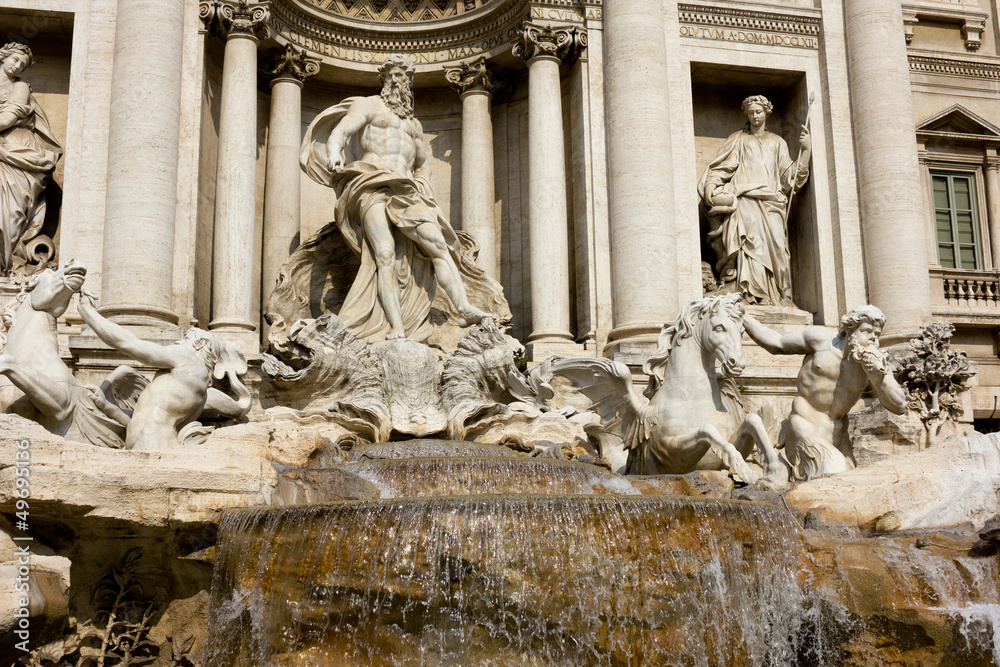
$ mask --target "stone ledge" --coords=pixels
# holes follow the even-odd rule
[[[784,497],[792,511],[810,515],[822,525],[845,525],[875,532],[980,527],[991,517],[1000,511],[997,494],[1000,483],[1000,441],[996,434],[952,437],[924,451],[878,461],[871,466],[815,479],[798,485]]]
[[[3,414],[0,420],[0,512],[15,512],[15,454],[19,439],[30,440],[30,516],[35,521],[47,521],[83,517],[119,520],[147,526],[167,527],[175,524],[204,522],[222,508],[267,503],[277,483],[277,474],[259,448],[249,445],[242,451],[229,447],[182,447],[153,451],[129,451],[108,449],[69,441],[51,434],[38,425],[18,416]]]

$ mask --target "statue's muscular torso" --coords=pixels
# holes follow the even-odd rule
[[[363,154],[362,160],[376,165],[403,176],[412,177],[415,168],[419,168],[424,160],[422,126],[416,118],[403,119],[391,111],[377,95],[364,99],[370,120],[358,134],[358,141]]]
[[[836,336],[831,338],[805,357],[797,379],[797,395],[792,404],[792,417],[798,416],[808,421],[823,437],[834,440],[837,423],[842,421],[868,385],[868,376],[861,366],[844,358],[844,344]]]

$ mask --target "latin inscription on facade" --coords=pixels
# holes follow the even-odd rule
[[[581,22],[585,20],[601,20],[603,17],[601,8],[587,8],[585,15],[577,9],[563,9],[539,7],[531,7],[531,19],[545,19],[562,21]]]
[[[756,44],[772,46],[782,46],[807,49],[818,49],[818,38],[814,36],[800,35],[793,35],[762,31],[688,25],[680,25],[680,36],[719,41]]]

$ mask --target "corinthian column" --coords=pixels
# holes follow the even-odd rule
[[[283,49],[276,49],[268,54],[263,73],[270,78],[271,99],[264,195],[262,263],[261,277],[262,295],[265,299],[273,289],[281,266],[287,259],[293,249],[292,245],[300,227],[300,179],[299,154],[301,139],[301,90],[305,79],[319,72],[319,62],[305,57],[304,52],[288,45]]]
[[[177,183],[184,3],[177,0],[119,0],[115,28],[115,54],[112,74],[102,272],[102,313],[123,324],[163,326],[179,322],[172,306],[172,276],[175,218],[177,203]]]
[[[499,254],[496,243],[494,171],[493,130],[491,115],[492,94],[507,85],[507,76],[481,56],[476,60],[446,71],[446,78],[460,92],[462,103],[462,148],[461,163],[462,229],[473,235],[480,247],[477,263],[491,277],[499,281]]]
[[[662,1],[653,0],[605,0],[604,7],[606,113],[609,183],[608,205],[612,254],[613,328],[609,335],[609,344],[618,347],[636,342],[654,343],[662,325],[673,318],[678,311],[674,223],[671,215],[672,173],[670,135],[671,122],[667,96],[667,65]]]
[[[212,317],[209,328],[222,337],[239,343],[248,352],[256,352],[258,316],[253,312],[255,244],[256,158],[257,153],[256,110],[257,44],[267,33],[268,12],[263,5],[250,4],[245,0],[230,1],[214,0],[203,4],[203,18],[213,32],[226,38],[220,111],[213,251]]]
[[[913,119],[914,114],[900,0],[845,0],[845,8],[849,71],[860,191],[865,260],[869,296],[872,304],[882,309],[887,318],[884,337],[889,344],[901,342],[918,333],[930,320],[931,312],[922,191]]]
[[[562,60],[574,60],[586,43],[586,33],[578,28],[551,28],[527,22],[514,41],[513,54],[528,62],[529,76],[528,110],[530,278],[532,329],[529,340],[532,344],[532,356],[537,361],[572,342],[573,337],[570,331],[569,258],[569,237],[560,66]]]

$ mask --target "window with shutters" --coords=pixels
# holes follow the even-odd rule
[[[975,270],[984,268],[975,182],[973,173],[931,171],[932,201],[939,263],[942,267]]]

